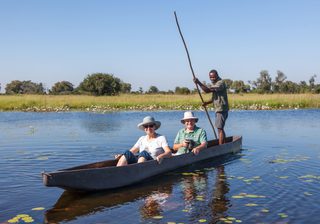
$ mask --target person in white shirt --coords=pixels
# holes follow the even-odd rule
[[[133,147],[129,150],[126,151],[122,154],[114,156],[118,161],[117,166],[123,166],[134,163],[139,163],[144,162],[148,160],[157,160],[160,164],[163,158],[171,157],[171,150],[168,145],[168,143],[165,136],[162,135],[155,132],[161,125],[161,121],[157,121],[152,117],[147,115],[142,122],[138,124],[138,128],[145,131],[146,135],[140,137]],[[138,153],[138,157],[134,155]]]

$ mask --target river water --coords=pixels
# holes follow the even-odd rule
[[[151,115],[163,123],[158,132],[165,135],[172,146],[175,135],[182,126],[180,122],[184,111],[138,112],[92,113],[86,112],[46,113],[0,112],[0,223],[241,223],[319,223],[320,179],[320,110],[284,110],[282,111],[231,111],[226,126],[226,135],[243,135],[243,149],[241,153],[195,164],[166,174],[137,185],[117,190],[87,194],[71,193],[58,188],[49,188],[42,185],[41,171],[51,171],[112,158],[113,155],[130,148],[143,133],[135,127],[146,115]],[[199,118],[198,126],[205,128],[210,139],[215,137],[204,112],[194,112]]]

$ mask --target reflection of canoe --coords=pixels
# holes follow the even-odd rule
[[[64,191],[53,207],[45,212],[45,223],[57,223],[74,220],[81,216],[86,216],[111,208],[117,207],[120,205],[126,204],[140,200],[144,200],[155,193],[160,193],[171,194],[173,185],[177,179],[174,175],[162,176],[154,180],[151,185],[149,181],[143,184],[140,184],[134,187],[128,187],[106,191],[101,191],[92,193],[82,192],[76,192]]]
[[[194,195],[194,199],[196,196],[196,192],[186,191],[185,189],[192,184],[195,178],[201,178],[208,179],[209,172],[213,172],[212,168],[217,168],[216,180],[215,187],[211,184],[207,186],[213,191],[216,192],[215,188],[219,190],[219,195],[213,199],[214,203],[213,203],[215,211],[222,213],[219,209],[226,208],[221,206],[221,200],[225,198],[225,191],[221,190],[220,184],[226,185],[228,183],[222,179],[227,178],[225,175],[221,176],[221,165],[228,163],[236,159],[240,158],[240,155],[233,155],[229,154],[216,160],[209,159],[183,167],[174,171],[143,182],[136,185],[112,190],[95,192],[76,192],[64,191],[56,202],[53,207],[46,211],[44,219],[46,223],[57,223],[66,222],[78,219],[82,216],[88,217],[92,214],[96,214],[117,208],[122,208],[122,205],[130,205],[137,206],[141,204],[141,201],[147,201],[149,197],[152,198],[154,194],[172,194],[176,185],[179,189],[182,185],[184,194],[189,193]],[[188,175],[181,175],[184,173],[191,173],[197,170],[203,171],[198,176]],[[139,209],[142,216],[142,211],[145,207],[145,202]],[[147,209],[150,214],[154,211],[152,207]],[[107,223],[108,223],[108,220],[103,220]],[[196,191],[195,187],[191,188]]]
[[[227,143],[222,145],[218,145],[218,140],[213,140],[208,142],[208,148],[203,150],[197,155],[191,153],[174,156],[170,158],[165,158],[160,165],[155,160],[136,164],[131,164],[127,166],[119,167],[115,166],[117,162],[116,160],[110,160],[88,164],[52,172],[42,172],[43,182],[46,186],[63,188],[69,190],[90,191],[112,189],[122,187],[136,183],[159,174],[167,172],[202,160],[240,151],[242,144],[242,137],[240,136],[227,137]]]

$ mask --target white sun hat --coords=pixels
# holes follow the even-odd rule
[[[142,122],[137,125],[138,128],[142,130],[144,130],[144,125],[150,124],[154,124],[155,126],[155,130],[156,130],[161,126],[161,122],[159,121],[157,121],[153,118],[155,117],[149,116],[148,116],[144,118]]]
[[[198,122],[198,118],[194,116],[194,113],[190,111],[186,111],[185,113],[184,111],[184,116],[182,120],[181,118],[181,123],[183,123],[184,125],[185,120],[192,119],[196,121],[194,122]]]

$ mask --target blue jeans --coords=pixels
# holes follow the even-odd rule
[[[153,158],[151,156],[147,151],[143,151],[136,156],[130,151],[128,150],[126,150],[123,155],[124,155],[126,159],[128,164],[137,163],[139,158],[142,157],[143,157],[147,160],[153,160]]]

